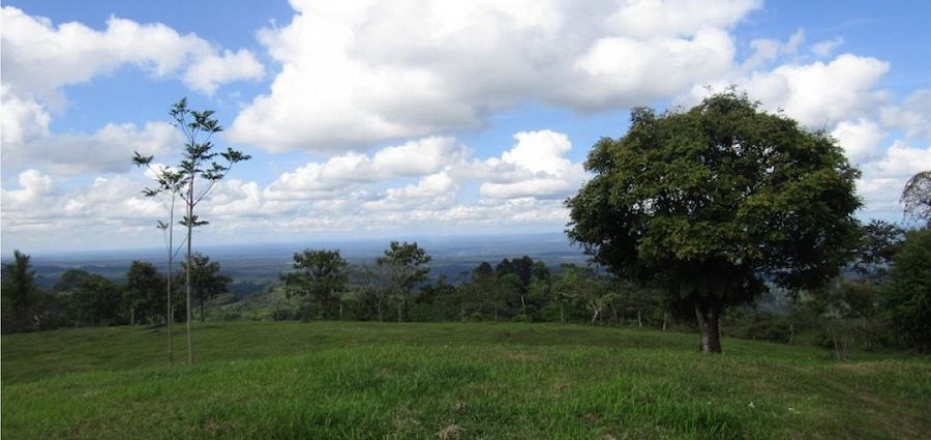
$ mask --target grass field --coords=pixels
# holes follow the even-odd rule
[[[201,325],[195,328],[196,365],[167,364],[163,329],[135,327],[82,329],[2,337],[2,439],[481,439],[812,439],[927,438],[931,433],[931,360],[911,357],[859,353],[847,362],[835,362],[827,350],[724,339],[725,355],[713,356],[697,354],[697,335],[579,326],[517,324],[272,323],[238,322]],[[176,359],[185,359],[183,334],[175,341]]]

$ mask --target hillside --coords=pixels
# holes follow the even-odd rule
[[[196,328],[197,365],[166,364],[164,334],[159,328],[127,327],[93,328],[4,336],[2,347],[2,433],[5,439],[244,438],[306,439],[395,438],[471,439],[475,438],[650,439],[920,438],[931,430],[931,366],[926,359],[859,354],[850,362],[833,362],[828,352],[816,349],[727,339],[725,355],[711,357],[694,352],[695,335],[599,327],[516,324],[428,324],[241,322],[203,325]],[[175,342],[176,358],[183,358],[183,336]]]

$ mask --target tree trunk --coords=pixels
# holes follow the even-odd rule
[[[188,357],[188,364],[194,364],[193,350],[192,317],[192,282],[191,275],[193,267],[192,239],[194,223],[193,211],[194,199],[194,176],[191,176],[188,188],[187,203],[187,223],[186,262],[187,266],[185,283],[186,321],[186,333]]]
[[[205,322],[205,316],[204,303],[204,299],[200,299],[199,303],[200,309],[200,318],[202,322]]]
[[[696,303],[695,309],[698,326],[701,334],[700,351],[704,353],[721,353],[720,332],[720,318],[721,306],[718,300],[705,298]]]
[[[639,308],[637,311],[637,316],[638,328],[642,328],[643,327],[642,316],[642,312]]]
[[[663,315],[663,319],[662,330],[664,333],[667,329],[668,321],[668,311],[664,310]]]

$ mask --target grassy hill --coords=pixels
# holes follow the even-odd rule
[[[137,327],[78,329],[2,337],[2,435],[4,439],[160,439],[199,438],[222,439],[414,439],[750,439],[925,438],[931,430],[931,361],[864,353],[847,362],[834,362],[828,352],[817,349],[726,339],[724,356],[709,356],[696,353],[696,335],[580,326],[513,324],[448,324],[236,322],[200,325],[195,331],[196,365],[167,364],[163,329]],[[175,339],[176,360],[185,359],[183,334]]]

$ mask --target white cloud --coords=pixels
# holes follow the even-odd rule
[[[33,169],[29,169],[19,174],[17,180],[19,185],[19,189],[9,190],[3,190],[3,194],[4,210],[9,209],[21,209],[33,206],[41,206],[41,202],[48,196],[52,195],[54,191],[54,183],[51,177]]]
[[[31,237],[37,241],[48,241],[54,245],[55,239],[65,244],[74,236],[85,236],[99,238],[101,234],[111,234],[142,225],[154,225],[155,220],[164,212],[158,201],[153,199],[142,199],[140,193],[141,183],[125,176],[109,178],[98,177],[84,186],[76,188],[31,168],[18,175],[18,189],[2,189],[2,220],[4,237],[21,238],[22,234],[41,234]]]
[[[882,128],[876,123],[867,119],[862,118],[852,121],[843,121],[838,124],[830,134],[837,139],[841,147],[845,150],[849,160],[855,164],[866,162],[874,158],[880,151],[880,143],[886,134]]]
[[[843,54],[826,63],[818,61],[807,64],[792,63],[780,64],[767,71],[759,60],[748,63],[757,64],[756,69],[747,71],[747,64],[731,72],[730,76],[708,83],[712,86],[694,86],[689,94],[683,95],[676,100],[679,105],[692,106],[714,91],[720,91],[734,85],[747,92],[751,98],[759,100],[768,111],[783,111],[787,116],[796,120],[807,128],[831,130],[842,121],[854,121],[871,116],[888,101],[888,94],[874,87],[891,67],[887,62],[874,58]],[[780,57],[776,56],[763,64],[771,64]],[[766,59],[771,55],[760,55]]]
[[[91,135],[82,134],[46,135],[32,139],[26,143],[5,143],[3,147],[3,172],[10,172],[25,166],[36,168],[51,172],[58,176],[73,176],[109,172],[126,172],[132,168],[131,159],[134,150],[147,155],[167,152],[180,144],[179,135],[174,127],[166,123],[148,123],[141,129],[133,124],[108,124]]]
[[[264,75],[264,66],[258,62],[251,52],[242,49],[236,52],[225,50],[222,55],[214,54],[209,55],[193,63],[188,69],[184,76],[184,83],[192,89],[209,95],[214,93],[221,84],[242,80],[260,80]]]
[[[408,142],[400,146],[385,148],[375,154],[370,162],[373,176],[397,176],[424,175],[437,172],[448,166],[462,162],[470,151],[461,145],[457,145],[454,139],[449,137],[431,137]]]
[[[832,39],[819,42],[812,45],[810,49],[812,53],[819,57],[824,58],[830,57],[834,53],[835,49],[839,47],[843,44],[844,40],[842,37],[836,37]]]
[[[752,74],[747,85],[752,95],[760,99],[770,108],[781,108],[790,116],[809,127],[828,128],[843,120],[854,118],[867,113],[879,104],[880,98],[873,89],[876,83],[889,70],[889,64],[877,59],[844,54],[827,63],[817,62],[806,65],[783,65],[770,72],[760,72]]]
[[[459,185],[445,172],[424,176],[415,184],[407,185],[401,188],[391,188],[386,191],[384,197],[378,200],[366,202],[362,205],[365,209],[375,211],[385,211],[408,210],[413,209],[435,211],[450,207],[456,200],[456,196],[459,190]]]
[[[48,128],[51,118],[49,114],[43,106],[35,101],[22,99],[14,95],[7,85],[1,85],[0,90],[0,106],[2,110],[0,114],[0,141],[4,147],[15,145],[19,146],[33,139],[44,137],[49,134]]]
[[[895,221],[901,218],[902,208],[898,203],[901,193],[907,180],[920,171],[928,170],[931,163],[931,144],[924,147],[916,147],[898,139],[886,150],[884,155],[878,159],[862,166],[863,177],[858,184],[858,192],[863,197],[865,204],[865,214],[870,217],[877,218],[884,218]]]
[[[915,147],[903,141],[895,141],[886,151],[884,156],[879,160],[872,163],[865,167],[865,171],[873,175],[874,178],[895,178],[902,179],[903,185],[906,180],[918,172],[928,170],[931,165],[931,145],[924,147]]]
[[[369,156],[356,153],[348,153],[333,157],[323,163],[309,163],[291,172],[284,173],[265,190],[266,197],[273,200],[302,200],[328,198],[347,195],[367,184],[382,182],[395,178],[424,176],[437,173],[464,162],[471,152],[452,138],[446,137],[429,137],[400,145],[386,147]]]
[[[268,94],[256,98],[239,115],[228,131],[232,140],[278,151],[301,148],[338,153],[348,148],[361,149],[384,140],[421,137],[484,125],[487,114],[529,100],[590,111],[640,104],[716,79],[733,67],[734,46],[727,29],[761,4],[751,0],[716,1],[702,0],[576,3],[556,0],[433,2],[423,0],[322,2],[296,0],[291,3],[298,12],[288,26],[262,31],[261,40],[282,67]]]
[[[669,35],[688,36],[693,35],[706,28],[727,28],[743,18],[750,11],[762,6],[763,0],[736,0],[727,1],[705,0],[634,0],[626,2],[626,7],[621,8],[612,14],[605,20],[607,27],[615,33],[621,33],[640,38],[650,38],[658,35]]]
[[[785,57],[793,57],[797,54],[799,46],[804,42],[805,36],[805,30],[799,29],[785,42],[773,39],[755,39],[750,42],[750,46],[753,50],[752,54],[745,61],[741,67],[743,70],[750,71],[767,65],[772,62]]]
[[[914,92],[906,98],[902,104],[887,106],[880,113],[880,119],[887,126],[905,131],[907,137],[920,139],[931,140],[931,89],[923,89]]]
[[[548,130],[533,132],[523,132],[513,135],[518,142],[512,149],[503,153],[500,160],[492,159],[485,162],[485,166],[495,171],[487,174],[493,175],[492,180],[481,184],[479,192],[482,197],[490,199],[514,199],[526,197],[563,199],[578,189],[585,178],[585,174],[581,164],[574,164],[563,156],[572,149],[571,143],[566,135]],[[509,168],[510,172],[501,172]]]
[[[86,82],[100,75],[110,73],[124,65],[133,65],[145,70],[157,78],[168,77],[186,69],[184,82],[196,90],[210,93],[221,84],[242,79],[255,79],[261,76],[262,67],[248,50],[220,52],[210,43],[193,34],[183,35],[163,24],[140,24],[130,20],[112,17],[108,20],[106,30],[99,31],[76,22],[63,23],[57,26],[46,18],[30,16],[16,7],[2,7],[2,54],[3,84],[13,89],[17,95],[33,98],[60,110],[64,105],[62,87]]]

